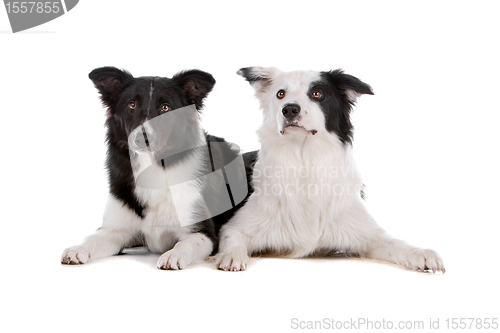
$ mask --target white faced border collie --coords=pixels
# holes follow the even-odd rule
[[[130,139],[132,131],[142,138],[142,131],[136,131],[147,121],[168,112],[192,105],[196,107],[192,121],[194,130],[199,127],[199,113],[204,99],[214,86],[215,80],[210,74],[197,70],[180,72],[171,78],[161,77],[134,77],[128,72],[112,67],[102,67],[92,71],[89,76],[100,93],[102,101],[107,110],[107,154],[106,167],[108,171],[110,195],[105,209],[102,227],[81,244],[64,250],[61,260],[62,264],[86,264],[89,260],[118,254],[126,247],[145,246],[152,252],[163,253],[157,264],[158,269],[181,269],[196,261],[202,260],[216,251],[218,240],[217,235],[221,227],[243,203],[217,216],[200,221],[197,217],[206,208],[203,204],[201,193],[210,186],[209,182],[190,182],[182,185],[180,191],[181,204],[175,205],[167,183],[167,189],[147,189],[137,186],[133,173],[142,167],[143,155],[129,150],[136,139]],[[223,139],[209,135],[200,129],[178,135],[177,139],[179,143],[186,141],[212,143],[211,150],[197,149],[182,151],[169,160],[156,161],[154,172],[164,173],[170,179],[196,179],[207,170],[214,167],[212,155],[236,157],[237,153]],[[153,145],[157,133],[147,133],[149,147]],[[185,220],[183,224],[179,221],[181,217]],[[145,138],[148,129],[144,129]],[[182,123],[178,128],[184,128]]]
[[[352,143],[353,127],[350,120],[350,112],[357,97],[363,94],[373,94],[371,87],[358,79],[339,70],[327,72],[304,71],[284,72],[274,68],[250,67],[238,71],[253,87],[264,116],[263,124],[258,131],[261,147],[253,172],[254,193],[250,196],[245,206],[221,229],[219,252],[216,259],[218,268],[227,271],[240,271],[245,269],[252,253],[272,252],[295,258],[308,256],[312,254],[332,251],[353,252],[360,256],[399,264],[413,270],[428,270],[445,272],[443,261],[434,250],[417,248],[390,236],[377,224],[364,205],[361,178],[353,160]]]

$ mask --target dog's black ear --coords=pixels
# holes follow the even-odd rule
[[[272,83],[273,79],[279,71],[279,70],[275,68],[253,67],[240,68],[237,72],[237,74],[243,77],[255,88],[257,92],[264,92],[268,86]]]
[[[371,87],[357,78],[351,75],[345,74],[342,70],[339,69],[328,72],[323,72],[326,76],[330,83],[339,88],[346,96],[351,102],[355,102],[358,97],[364,94],[368,94],[372,95],[374,94]]]
[[[194,104],[198,110],[202,108],[203,104],[203,100],[213,88],[216,82],[212,75],[208,73],[198,70],[189,70],[178,73],[171,79],[176,81],[178,85],[182,88],[186,97],[189,102]]]
[[[126,87],[133,82],[134,78],[131,74],[126,71],[120,70],[114,67],[102,67],[95,69],[89,73],[89,77],[93,82],[95,86],[101,94],[101,99],[105,105],[109,107],[117,101],[118,97],[125,87]]]

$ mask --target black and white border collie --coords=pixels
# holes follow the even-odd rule
[[[80,245],[68,248],[63,252],[61,263],[66,264],[84,264],[93,259],[114,255],[128,247],[145,246],[152,252],[162,253],[157,265],[159,269],[181,269],[196,261],[203,260],[216,251],[218,240],[217,236],[221,226],[240,205],[216,216],[210,214],[203,200],[203,193],[218,198],[213,189],[206,191],[217,179],[204,177],[214,170],[213,155],[224,156],[228,161],[238,157],[237,151],[222,139],[206,134],[199,126],[199,115],[204,99],[214,86],[215,80],[210,74],[197,70],[180,72],[171,78],[161,77],[134,77],[129,73],[113,67],[104,67],[93,70],[89,75],[100,94],[103,103],[107,110],[107,155],[106,166],[108,171],[110,195],[105,209],[102,227]],[[175,153],[169,158],[154,158],[158,152],[159,130],[144,124],[179,109],[181,117],[171,117],[176,123],[168,125],[173,133],[166,133],[169,140],[166,146]],[[168,180],[169,184],[157,184],[151,188],[137,185],[138,170],[144,170],[146,161],[151,162],[150,156],[156,163],[149,165],[153,180]],[[196,149],[176,149],[187,144]],[[141,140],[147,144],[147,149],[140,144]],[[189,105],[195,111],[189,115]],[[180,184],[173,189],[172,182]],[[208,145],[211,150],[200,149]],[[223,191],[229,188],[223,183]],[[245,177],[244,186],[248,186]]]
[[[216,261],[219,269],[229,271],[244,270],[252,253],[273,252],[297,258],[317,253],[336,251],[355,253],[362,257],[381,260],[403,265],[412,270],[428,270],[445,272],[443,262],[434,250],[416,248],[400,240],[392,238],[377,224],[364,205],[361,178],[353,160],[352,145],[353,127],[350,120],[350,112],[357,97],[363,94],[373,94],[371,87],[358,79],[339,70],[324,72],[305,71],[283,72],[275,68],[250,67],[241,69],[238,73],[246,79],[254,89],[264,116],[263,123],[258,131],[261,147],[253,172],[254,193],[250,196],[246,204],[221,230],[219,251]]]

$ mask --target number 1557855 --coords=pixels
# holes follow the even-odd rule
[[[15,14],[22,13],[20,14],[32,13],[36,13],[40,14],[45,13],[47,14],[52,13],[56,14],[60,12],[61,8],[60,7],[60,2],[7,2],[5,4],[8,14]]]

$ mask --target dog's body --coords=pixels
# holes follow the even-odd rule
[[[221,229],[219,253],[217,257],[218,269],[233,271],[245,270],[250,254],[269,251],[296,258],[326,251],[354,252],[361,256],[401,264],[411,269],[420,270],[428,269],[444,271],[443,263],[436,252],[413,247],[386,234],[367,211],[362,198],[362,182],[352,157],[352,127],[349,116],[356,97],[362,94],[373,94],[370,87],[356,78],[339,71],[325,72],[311,72],[301,71],[285,73],[273,68],[242,68],[238,73],[248,80],[254,88],[264,114],[264,122],[258,132],[262,146],[253,171],[254,192],[244,207]]]
[[[233,215],[235,208],[216,215],[210,215],[203,200],[204,191],[214,195],[211,186],[225,180],[206,177],[214,168],[213,155],[221,156],[230,161],[239,155],[222,139],[208,135],[199,128],[198,110],[202,109],[202,102],[216,82],[210,74],[196,70],[181,72],[172,78],[152,77],[135,78],[127,72],[111,67],[104,67],[92,71],[89,76],[99,91],[104,105],[108,108],[107,131],[108,154],[106,164],[109,176],[110,194],[104,215],[102,227],[94,234],[86,238],[83,244],[64,250],[61,262],[65,264],[83,264],[89,260],[113,255],[125,248],[141,245],[156,253],[163,253],[156,266],[161,269],[181,269],[195,261],[204,259],[217,249],[219,228]],[[169,128],[155,129],[153,125],[145,126],[174,110],[181,110],[177,115],[173,124],[161,123]],[[154,187],[138,186],[138,174],[148,168],[148,179],[153,181]],[[157,157],[161,149],[171,150],[170,158]],[[168,142],[161,142],[161,131],[167,131]],[[195,148],[208,146],[211,150]],[[189,113],[190,104],[193,112]]]

